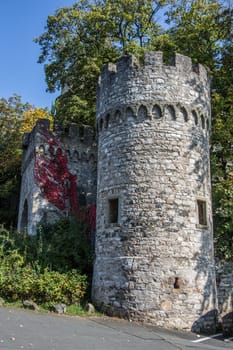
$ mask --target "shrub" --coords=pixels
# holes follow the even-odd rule
[[[28,246],[26,237],[20,240],[20,234],[7,231],[1,225],[0,230],[0,293],[2,297],[9,301],[13,301],[27,299],[31,299],[38,303],[62,302],[68,305],[75,303],[80,303],[86,293],[88,284],[86,275],[81,275],[75,268],[65,272],[51,270],[48,266],[42,266],[40,263],[40,255],[35,248],[37,238],[28,237]],[[28,254],[29,248],[34,247],[35,251]],[[49,259],[46,255],[47,262],[49,266]],[[37,255],[38,260],[32,259]]]
[[[59,303],[62,302],[68,305],[75,303],[79,303],[84,298],[87,287],[87,279],[85,275],[80,275],[74,270],[67,273],[61,273],[54,271],[50,271],[46,269],[43,273],[38,276],[33,285],[34,288],[33,293],[33,300],[35,300],[39,303],[44,303],[55,302]]]
[[[91,242],[86,234],[86,226],[80,223],[74,218],[68,218],[59,221],[53,225],[41,226],[37,234],[37,247],[40,247],[40,251],[37,252],[37,257],[42,267],[50,266],[54,270],[64,272],[76,269],[81,273],[86,274],[90,276],[92,272],[93,256]]]

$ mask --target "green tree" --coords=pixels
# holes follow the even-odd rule
[[[104,62],[114,61],[121,55],[127,53],[142,54],[144,48],[150,46],[150,36],[159,33],[159,27],[155,20],[155,14],[164,6],[164,1],[140,0],[120,0],[113,2],[109,0],[83,0],[75,3],[70,7],[63,8],[56,11],[55,15],[48,16],[46,30],[40,37],[35,40],[41,47],[40,63],[45,63],[45,74],[49,91],[62,89],[62,95],[56,100],[56,119],[64,124],[72,122],[94,125],[95,121],[95,108],[97,80]]]
[[[8,99],[1,98],[0,101],[0,175],[0,222],[4,222],[8,225],[12,224],[16,225],[16,215],[19,196],[20,179],[21,157],[22,152],[21,149],[21,139],[22,135],[20,127],[24,112],[29,108],[29,104],[23,104],[19,96],[14,95]]]
[[[219,68],[215,73],[213,81],[213,90],[212,107],[213,111],[212,144],[212,162],[213,202],[215,229],[216,252],[219,257],[233,260],[233,103],[232,105],[233,97],[233,12],[229,9],[225,11],[226,19],[226,24],[228,28],[222,47],[221,58]]]
[[[222,43],[228,30],[228,26],[226,22],[227,15],[223,6],[219,0],[210,0],[206,1],[198,0],[180,0],[173,2],[172,0],[167,12],[168,16],[167,23],[169,23],[170,27],[168,31],[172,39],[175,51],[188,56],[191,57],[194,63],[200,63],[205,65],[212,72],[217,68],[219,60],[221,56],[221,51]]]
[[[218,257],[233,260],[233,152],[232,148],[233,142],[233,110],[232,103],[233,93],[226,97],[224,97],[219,94],[215,93],[212,100],[214,119],[213,118],[212,137],[212,150],[211,154],[213,201],[214,219],[215,246],[216,252]]]

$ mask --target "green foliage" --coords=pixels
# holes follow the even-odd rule
[[[42,109],[33,107],[27,103],[22,103],[20,96],[14,95],[8,99],[2,98],[0,100],[0,222],[4,223],[8,227],[16,225],[18,204],[19,199],[21,163],[22,151],[22,136],[25,131],[31,131],[37,119],[42,118],[49,117],[48,112]]]
[[[61,272],[68,271],[72,269],[76,269],[80,272],[90,276],[92,271],[93,255],[91,243],[86,234],[86,226],[80,223],[74,218],[68,218],[60,221],[52,225],[44,226],[40,228],[36,238],[37,242],[36,246],[39,248],[37,252],[37,259],[42,267],[49,266],[54,270],[57,270]]]
[[[61,273],[54,271],[50,271],[46,268],[42,273],[36,270],[30,265],[19,267],[10,272],[7,268],[1,267],[0,274],[0,283],[1,295],[2,297],[12,301],[30,299],[39,304],[42,303],[55,303],[62,302],[68,305],[79,303],[83,298],[85,294],[87,286],[87,280],[85,275],[78,274],[76,270],[71,271],[67,273]]]
[[[227,260],[233,260],[233,147],[233,108],[232,104],[233,94],[228,90],[228,94],[224,97],[216,93],[213,96],[213,116],[212,147],[211,157],[212,173],[213,206],[215,229],[214,227],[215,239],[215,247],[216,253],[219,258],[223,258]]]
[[[3,225],[1,225],[0,228],[0,262],[1,260],[0,268],[3,268],[4,266],[8,268],[10,272],[14,271],[15,268],[20,267],[24,264],[24,259],[18,251],[14,241],[10,236],[10,232],[9,231],[5,229]]]
[[[0,99],[0,222],[4,222],[8,227],[16,225],[16,220],[19,197],[20,181],[20,169],[21,165],[22,149],[21,145],[22,141],[22,135],[21,124],[23,119],[24,113],[28,111],[31,107],[28,103],[22,103],[21,98],[17,94],[7,99],[3,98]]]
[[[21,139],[22,135],[21,126],[24,114],[30,107],[29,103],[23,104],[20,97],[15,95],[8,99],[0,98],[0,148],[1,152],[0,163],[0,184],[4,184],[9,177],[12,178],[20,167],[22,149],[21,151]]]
[[[56,113],[56,120],[62,122],[63,126],[64,126],[70,123],[75,123],[78,125],[90,125],[94,126],[95,114],[95,109],[92,100],[89,104],[86,98],[82,98],[75,94],[70,90],[58,97],[55,103]]]
[[[37,237],[29,236],[6,230],[1,225],[0,232],[0,295],[8,301],[14,301],[26,299],[31,299],[40,304],[45,303],[63,302],[68,305],[80,302],[86,294],[88,285],[87,276],[78,272],[76,267],[79,261],[71,262],[65,266],[62,265],[67,252],[68,257],[71,256],[69,244],[63,247],[62,257],[59,256],[59,252],[53,255],[53,241],[52,236],[58,234],[55,227],[50,230],[50,238],[38,246],[38,239],[41,240],[41,234]],[[56,264],[50,263],[49,258],[50,256],[55,259],[57,258]],[[60,233],[65,234],[62,230],[65,226],[60,225]],[[84,260],[82,267],[84,271],[85,260]],[[80,258],[79,252],[76,251],[77,256]],[[53,269],[50,266],[56,265]],[[56,228],[59,228],[59,224],[57,224]],[[81,248],[75,245],[75,248]],[[58,248],[55,245],[54,249]]]
[[[22,135],[20,131],[20,123],[24,112],[30,106],[27,104],[23,104],[20,97],[15,95],[8,99],[0,98],[0,209],[0,222],[3,222],[9,225],[11,224],[15,224],[16,213],[17,209],[18,195],[20,184],[20,176],[21,156],[22,152],[21,147],[21,139]]]
[[[200,63],[206,65],[212,72],[217,65],[221,49],[222,42],[226,35],[228,28],[226,24],[226,14],[220,1],[216,0],[203,1],[197,0],[180,0],[176,1],[172,1],[168,11],[168,23],[171,25],[168,31],[174,43],[174,50],[191,57],[194,63]]]
[[[225,30],[225,35],[221,49],[221,55],[218,60],[220,65],[215,69],[213,76],[212,109],[212,114],[213,120],[212,124],[211,147],[212,186],[213,192],[213,199],[215,246],[215,250],[218,257],[228,260],[233,260],[233,103],[233,42],[232,38],[233,22],[233,10],[227,8],[224,12],[225,20],[224,24]]]
[[[72,122],[95,125],[95,115],[96,87],[99,74],[104,63],[116,60],[120,55],[131,53],[141,56],[145,48],[150,48],[150,36],[155,36],[160,32],[160,28],[155,19],[155,15],[164,5],[166,1],[140,0],[118,0],[113,2],[109,0],[82,0],[75,3],[71,6],[57,10],[53,16],[48,16],[46,30],[40,37],[34,40],[41,46],[40,63],[45,63],[45,73],[49,92],[61,88],[64,95],[59,97],[56,106],[56,117],[63,125]]]

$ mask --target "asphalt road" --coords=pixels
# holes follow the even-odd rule
[[[28,350],[130,350],[166,350],[207,349],[211,350],[228,349],[233,349],[233,339],[229,338],[224,340],[220,334],[214,338],[200,337],[191,333],[184,333],[172,331],[168,331],[154,327],[147,327],[121,320],[104,317],[98,317],[84,318],[78,317],[60,316],[53,314],[45,314],[17,309],[1,307],[0,310],[0,350],[6,350],[10,349],[17,350],[23,349]]]

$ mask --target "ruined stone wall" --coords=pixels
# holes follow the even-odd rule
[[[60,132],[59,139],[66,153],[68,162],[68,168],[72,173],[77,175],[77,184],[79,204],[82,206],[93,205],[96,201],[97,168],[97,146],[96,135],[94,129],[88,126],[79,127],[75,125],[70,126],[66,132]]]
[[[66,130],[54,132],[49,131],[49,122],[46,120],[39,120],[31,133],[24,135],[23,146],[24,149],[22,167],[22,177],[20,201],[18,221],[18,230],[22,232],[25,230],[30,234],[35,234],[38,227],[41,223],[53,223],[64,217],[71,214],[76,215],[80,215],[81,209],[85,208],[85,215],[89,215],[86,209],[90,210],[92,216],[95,211],[96,193],[96,142],[93,130],[89,127],[85,127],[81,129],[73,126]]]
[[[45,146],[46,138],[43,134],[43,132],[49,132],[49,120],[40,120],[34,128],[32,132],[24,135],[23,140],[23,156],[21,174],[22,174],[21,187],[18,221],[18,231],[22,232],[26,231],[30,234],[35,234],[39,223],[43,221],[46,222],[49,214],[49,222],[56,221],[61,217],[61,213],[57,207],[50,204],[42,195],[40,186],[35,180],[35,171],[36,161],[45,150]]]
[[[220,318],[222,325],[223,332],[228,335],[233,335],[233,262],[228,262],[217,260],[216,263],[216,275],[217,287],[218,303]]]
[[[163,64],[161,52],[146,54],[144,64],[139,64],[134,57],[124,57],[115,64],[109,64],[104,68],[100,78],[97,103],[98,149],[97,216],[96,251],[92,293],[95,304],[110,312],[136,320],[151,322],[161,326],[189,329],[194,325],[198,329],[202,329],[197,320],[206,313],[205,326],[211,328],[215,319],[216,298],[213,248],[211,198],[209,159],[209,132],[211,121],[209,82],[205,69],[200,65],[194,67],[188,57],[176,54],[173,65],[167,66]]]

